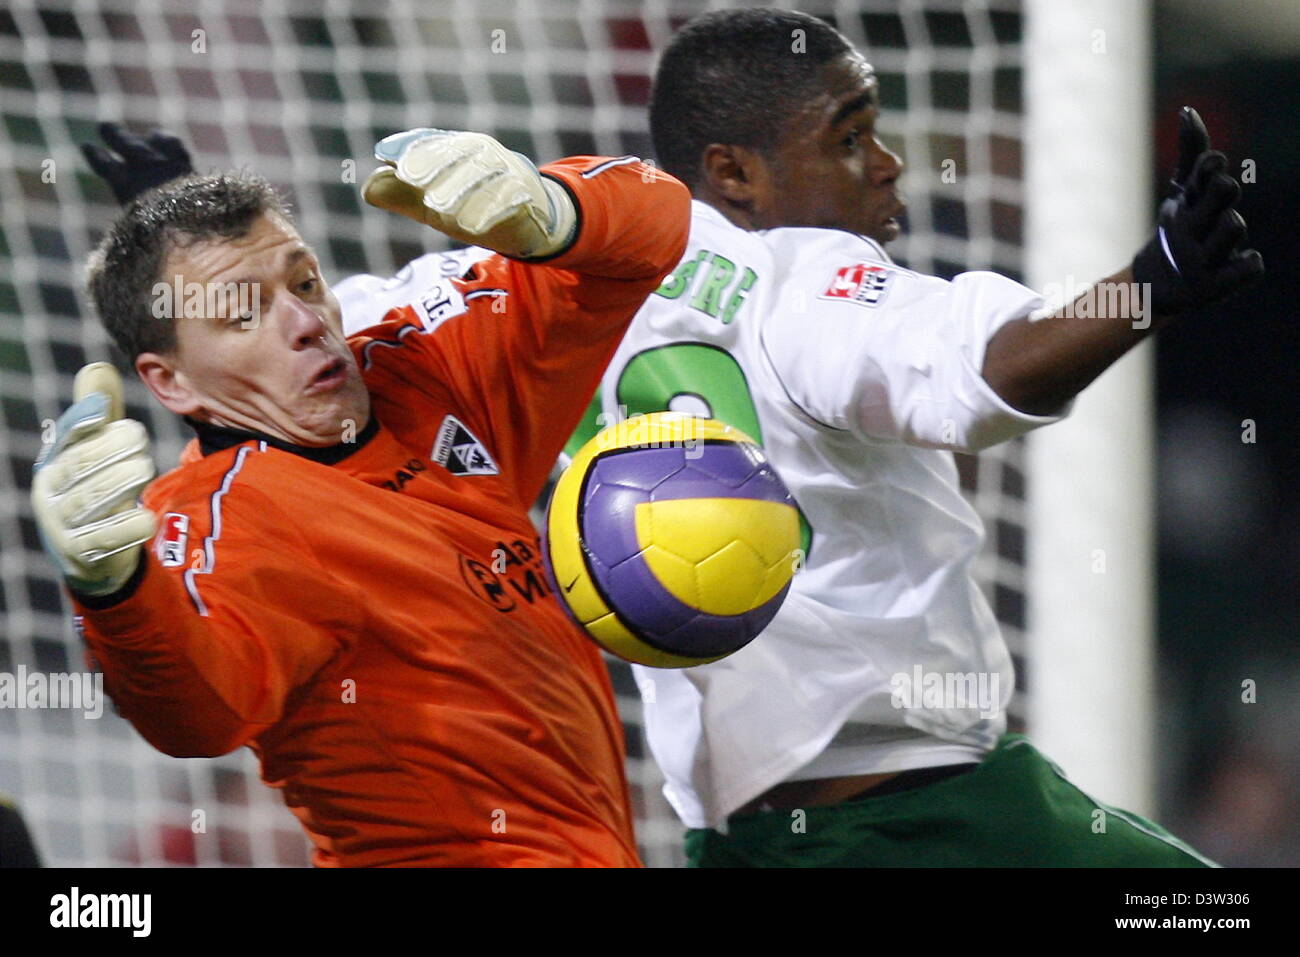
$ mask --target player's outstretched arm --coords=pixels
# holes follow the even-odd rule
[[[147,435],[141,423],[123,417],[122,378],[110,364],[96,362],[80,370],[74,385],[74,403],[57,422],[55,437],[37,459],[31,494],[35,517],[45,548],[64,576],[83,623],[86,640],[99,662],[116,705],[154,746],[174,756],[211,756],[229,752],[275,722],[288,695],[344,646],[361,603],[353,591],[327,577],[297,552],[287,558],[283,540],[266,547],[276,536],[247,528],[275,513],[264,500],[250,498],[242,487],[222,501],[227,530],[220,543],[223,561],[217,570],[187,555],[175,568],[163,568],[145,546],[158,526],[153,512],[139,502],[140,492],[155,474]],[[295,594],[314,595],[309,611],[284,605]],[[186,588],[183,575],[199,569]]]
[[[402,343],[403,348],[370,351],[371,377],[391,375],[405,384],[420,384],[425,374],[438,390],[451,389],[476,410],[502,471],[515,483],[521,500],[531,504],[582,413],[636,311],[683,256],[690,228],[690,192],[678,180],[632,157],[576,156],[549,163],[540,170],[483,134],[414,130],[382,140],[375,153],[386,165],[370,177],[363,190],[367,202],[433,227],[461,241],[497,251],[444,291],[453,315],[472,310],[490,315],[490,321],[438,323],[428,336],[405,336],[413,321],[428,325],[414,307],[395,311],[365,334],[376,340]]]
[[[120,124],[105,121],[99,125],[100,135],[107,147],[92,143],[81,143],[81,148],[91,169],[107,182],[119,204],[125,206],[146,191],[194,171],[190,154],[181,139],[156,128],[142,136],[131,133]]]
[[[1155,232],[1127,269],[1101,280],[1066,307],[1040,321],[1019,320],[1005,324],[987,345],[982,372],[986,381],[1007,403],[1024,412],[1045,415],[1055,412],[1131,348],[1177,315],[1219,302],[1259,279],[1265,270],[1259,252],[1244,247],[1247,226],[1235,206],[1240,197],[1240,186],[1228,173],[1225,155],[1209,149],[1209,136],[1197,112],[1186,106],[1180,116],[1180,155],[1171,196],[1162,203]]]

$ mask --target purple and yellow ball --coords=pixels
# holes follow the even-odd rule
[[[717,421],[668,412],[630,418],[601,432],[579,451],[556,485],[546,516],[544,552],[560,603],[600,646],[626,660],[655,667],[680,668],[716,661],[751,642],[773,618],[785,598],[800,555],[799,516],[793,498],[757,444],[744,433]]]

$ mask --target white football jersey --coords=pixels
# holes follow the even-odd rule
[[[983,542],[982,522],[962,494],[951,450],[977,451],[1059,418],[1021,414],[999,398],[980,375],[986,343],[1003,324],[1043,306],[1038,294],[993,272],[965,273],[948,282],[897,267],[876,242],[839,230],[790,227],[747,233],[698,200],[684,262],[640,310],[603,380],[602,401],[607,414],[622,416],[664,409],[711,415],[747,432],[763,446],[804,514],[808,554],[777,617],[753,643],[723,661],[678,672],[636,667],[650,746],[667,778],[666,795],[689,827],[721,826],[727,815],[780,781],[904,770],[980,759],[1005,729],[1005,710],[1014,682],[1009,652],[970,570]]]
[[[720,662],[679,671],[634,667],[643,699],[648,743],[666,778],[665,795],[689,827],[722,827],[728,815],[780,781],[905,770],[981,759],[1002,733],[1014,679],[1009,653],[970,570],[983,542],[983,525],[960,491],[952,450],[976,451],[1060,418],[1022,414],[1001,401],[980,375],[986,343],[1002,325],[1043,306],[1037,293],[994,273],[972,272],[948,281],[898,268],[876,242],[839,230],[792,227],[747,233],[696,200],[688,249],[681,264],[642,307],[607,371],[600,395],[608,419],[666,409],[721,418],[759,441],[803,512],[807,556],[780,611],[756,641]],[[339,287],[349,333],[378,320],[375,302],[345,295],[354,278]],[[403,301],[410,301],[422,275],[432,282],[447,274],[432,255],[417,261]]]

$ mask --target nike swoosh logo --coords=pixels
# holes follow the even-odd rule
[[[566,594],[572,591],[572,590],[578,581],[581,576],[576,576],[571,583],[563,588]]]

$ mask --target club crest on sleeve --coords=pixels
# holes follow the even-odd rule
[[[178,567],[186,564],[186,549],[189,526],[189,516],[182,513],[168,513],[163,516],[157,545],[157,556],[161,565],[165,567]]]
[[[824,299],[850,301],[865,306],[876,306],[882,301],[887,292],[890,280],[890,271],[882,266],[870,263],[856,263],[838,269],[828,285],[818,298]]]
[[[440,427],[431,455],[432,460],[457,475],[488,475],[499,474],[499,469],[484,445],[454,416],[448,414]]]

